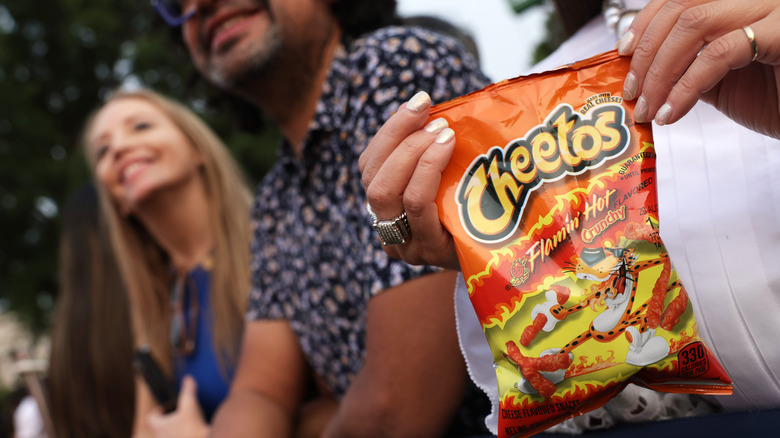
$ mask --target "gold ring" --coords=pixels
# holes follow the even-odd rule
[[[742,29],[746,35],[751,45],[753,55],[752,56],[751,62],[756,60],[758,53],[757,48],[757,44],[755,40],[755,34],[750,26],[744,26]]]

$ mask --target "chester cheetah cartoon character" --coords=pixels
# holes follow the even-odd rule
[[[531,315],[533,323],[524,330],[520,340],[521,345],[528,347],[541,330],[549,332],[569,315],[588,307],[594,310],[599,306],[606,306],[592,321],[588,330],[577,336],[562,348],[545,350],[538,359],[523,356],[514,341],[507,342],[507,356],[517,364],[524,377],[517,384],[518,389],[529,394],[538,393],[546,397],[551,396],[556,390],[555,385],[564,379],[566,370],[571,364],[574,357],[572,351],[589,340],[605,343],[610,342],[621,336],[625,336],[629,343],[629,351],[625,362],[637,366],[644,366],[661,360],[669,354],[670,347],[664,338],[655,334],[658,327],[671,331],[687,307],[688,296],[679,280],[669,283],[671,264],[667,253],[662,253],[656,258],[640,262],[636,260],[633,249],[619,247],[583,248],[577,263],[567,269],[579,279],[595,281],[587,296],[579,302],[567,307],[570,291],[565,286],[553,285],[545,294],[546,302],[533,307]],[[635,308],[635,300],[638,280],[642,272],[657,265],[663,265],[663,270],[653,287],[651,297],[644,303]],[[631,223],[626,229],[626,238],[633,240],[645,240],[654,243],[653,230]],[[666,295],[676,289],[680,290],[677,297],[663,310]]]

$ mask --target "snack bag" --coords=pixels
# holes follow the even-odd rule
[[[650,124],[633,123],[634,103],[622,101],[622,85],[631,60],[610,52],[557,70],[502,82],[433,108],[430,118],[444,117],[457,134],[456,149],[443,177],[437,201],[443,223],[453,235],[470,298],[493,353],[500,399],[499,436],[526,436],[603,405],[630,382],[660,391],[731,394],[731,380],[698,335],[693,309],[659,235],[654,148]]]

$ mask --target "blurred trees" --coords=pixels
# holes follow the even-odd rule
[[[545,0],[507,0],[511,7],[515,13],[521,13],[530,8],[544,3]]]
[[[222,137],[256,182],[273,160],[277,133],[266,126],[252,106],[219,96],[196,78],[184,48],[177,42],[179,30],[165,27],[145,0],[5,0],[0,5],[0,311],[13,310],[37,333],[47,328],[49,314],[56,299],[57,283],[57,263],[60,207],[69,195],[89,177],[79,145],[79,133],[86,117],[110,91],[123,82],[146,85],[182,101],[198,111]]]

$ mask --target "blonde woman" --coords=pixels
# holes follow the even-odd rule
[[[129,298],[135,347],[148,346],[161,368],[174,379],[179,388],[177,411],[164,415],[143,379],[138,376],[134,436],[205,436],[208,432],[208,422],[227,392],[238,353],[249,281],[250,193],[235,162],[219,139],[197,116],[183,106],[148,90],[119,90],[89,119],[84,132],[85,153],[94,176],[112,245]]]

